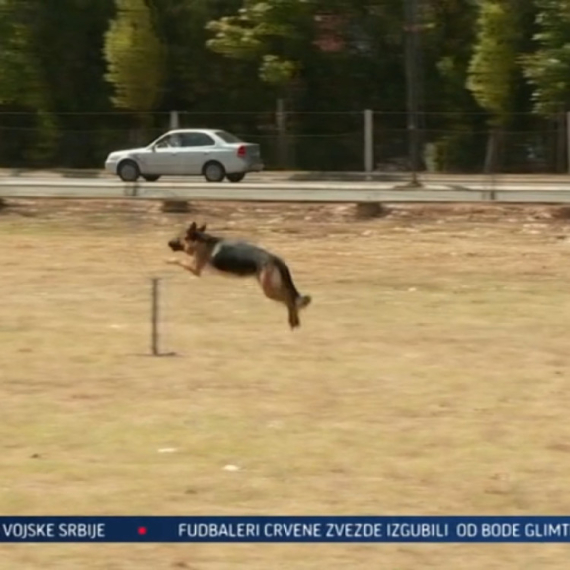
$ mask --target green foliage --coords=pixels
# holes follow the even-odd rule
[[[297,66],[294,62],[286,60],[281,60],[278,56],[270,55],[264,55],[262,61],[260,68],[260,76],[263,81],[275,85],[283,85],[290,81],[294,76]]]
[[[517,58],[517,49],[522,37],[522,31],[519,22],[519,15],[516,4],[509,0],[483,0],[480,7],[477,40],[469,68],[469,74],[467,85],[480,105],[494,115],[500,122],[508,114],[513,96],[513,86],[518,69]]]
[[[522,57],[522,62],[525,69],[525,74],[534,89],[533,96],[534,108],[538,113],[547,115],[558,112],[562,109],[570,110],[570,0],[535,0],[538,10],[536,21],[538,30],[533,39],[536,43],[537,48],[535,52]]]
[[[211,38],[211,33],[205,28],[209,22],[237,9],[241,4],[241,0],[155,0],[154,9],[157,34],[165,49],[163,93],[161,108],[165,110],[184,109],[195,111],[213,109],[241,110],[254,104],[265,106],[265,100],[259,90],[261,83],[255,75],[256,69],[252,61],[234,59],[230,61],[206,47],[207,40]]]
[[[41,166],[49,164],[50,160],[53,156],[56,150],[58,141],[60,137],[60,132],[54,114],[44,111],[40,111],[37,116],[37,128],[36,139],[33,145],[26,154],[26,158],[33,164],[37,166]]]
[[[59,156],[74,157],[89,150],[93,137],[79,146],[72,136],[65,137],[64,132],[80,128],[86,118],[67,114],[63,116],[59,113],[108,108],[109,94],[103,78],[104,68],[101,50],[104,30],[113,5],[112,0],[99,0],[95,3],[81,0],[1,0],[0,8],[0,105],[33,113],[26,120],[24,129],[11,131],[9,154],[30,165],[59,161]]]
[[[9,104],[18,103],[24,106],[37,107],[42,107],[44,102],[45,90],[41,84],[39,69],[39,62],[33,51],[33,30],[24,23],[33,12],[28,7],[20,5],[18,0],[4,0],[0,5],[2,16],[0,20],[0,103]]]
[[[283,86],[290,82],[299,68],[304,46],[310,39],[305,32],[311,24],[314,5],[306,0],[246,0],[236,15],[225,16],[208,24],[207,29],[216,35],[206,45],[213,51],[233,59],[254,59],[259,61],[259,75],[262,80],[272,85]]]
[[[115,88],[115,93],[112,99],[115,106],[138,111],[152,110],[159,100],[163,77],[163,65],[164,55],[162,46],[156,34],[150,9],[143,0],[116,0],[118,12],[106,34],[104,51],[108,66],[106,77]]]
[[[444,97],[447,105],[468,111],[471,102],[470,93],[466,87],[468,69],[472,54],[472,47],[476,39],[476,28],[478,13],[475,5],[467,0],[430,0],[427,5],[430,9],[426,10],[423,39],[425,48],[427,52],[426,63],[434,65],[436,73],[431,76],[433,80],[430,84],[430,92],[436,91],[442,96],[435,99],[441,104],[441,97]],[[425,78],[430,81],[430,74]]]

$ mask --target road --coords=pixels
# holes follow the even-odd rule
[[[352,172],[343,171],[325,172],[290,171],[263,171],[259,173],[251,173],[247,175],[246,182],[306,182],[310,181],[319,182],[364,182],[368,180],[383,182],[402,183],[411,179],[410,173],[404,172],[375,171],[370,173],[360,171]],[[465,174],[425,173],[421,172],[419,178],[427,184],[459,184],[468,185],[472,183],[479,183],[488,184],[513,182],[527,185],[541,183],[570,184],[570,174]],[[26,170],[0,168],[0,178],[24,178],[49,179],[65,177],[70,178],[87,179],[103,178],[117,180],[115,176],[103,170],[85,169]]]
[[[34,174],[15,176],[0,176],[0,198],[114,198],[137,197],[143,199],[164,199],[254,201],[322,202],[465,202],[570,203],[570,179],[562,176],[530,180],[526,178],[506,177],[499,181],[477,177],[457,177],[448,181],[426,180],[421,188],[407,188],[404,181],[296,181],[279,179],[268,174],[264,176],[253,176],[238,184],[224,183],[207,183],[200,179],[179,178],[163,179],[155,183],[142,182],[136,185],[124,183],[113,177],[76,178],[49,174],[42,175]]]

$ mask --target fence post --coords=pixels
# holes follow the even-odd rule
[[[365,109],[364,112],[364,168],[366,173],[371,173],[374,169],[374,152],[373,129],[374,118],[373,117],[373,110]]]
[[[179,115],[178,111],[171,111],[170,114],[170,130],[174,130],[179,128]]]
[[[567,173],[570,174],[570,112],[566,112],[566,131],[567,139],[566,143],[567,159]]]
[[[276,117],[276,121],[278,140],[278,167],[284,169],[289,168],[288,159],[288,153],[286,133],[286,120],[285,101],[282,97],[277,100]]]
[[[158,326],[159,320],[159,278],[152,278],[152,290],[151,313],[151,347],[152,355],[157,356],[160,354],[159,341],[159,330]]]
[[[421,187],[418,177],[420,145],[418,120],[420,92],[420,77],[419,73],[420,59],[419,33],[420,33],[418,0],[405,0],[405,61],[407,96],[408,133],[409,159],[412,178],[409,184],[410,187]]]

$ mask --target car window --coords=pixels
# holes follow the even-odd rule
[[[181,143],[180,134],[173,134],[165,137],[158,142],[155,146],[157,148],[165,148],[180,147]]]
[[[204,133],[181,133],[181,146],[186,147],[190,147],[211,146],[215,144],[214,140],[208,135]]]
[[[234,135],[225,131],[216,131],[215,134],[225,142],[228,143],[238,143],[243,142],[241,139]]]

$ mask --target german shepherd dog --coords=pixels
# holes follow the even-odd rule
[[[175,252],[182,251],[193,258],[192,263],[175,258],[169,259],[167,263],[177,265],[199,277],[204,269],[208,267],[220,273],[240,277],[256,277],[266,297],[283,304],[287,307],[289,324],[292,330],[300,326],[299,311],[311,304],[311,296],[299,294],[294,284],[288,267],[281,258],[255,245],[242,241],[229,240],[206,233],[206,223],[200,227],[193,221],[182,237],[176,237],[168,242],[168,246]]]

